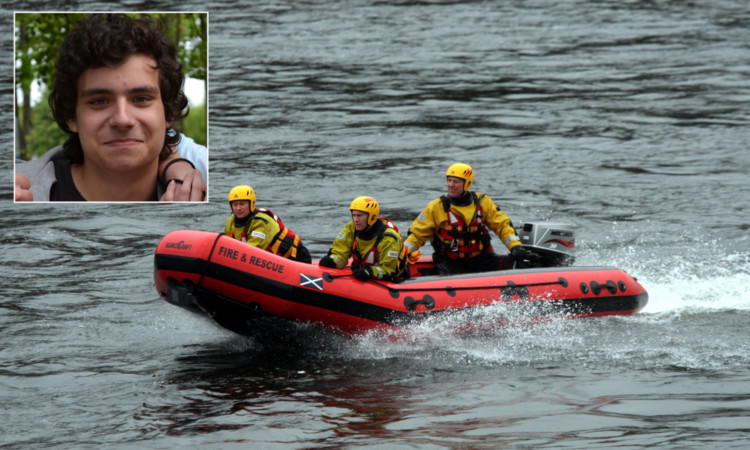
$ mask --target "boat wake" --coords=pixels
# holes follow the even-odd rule
[[[706,259],[698,261],[687,261],[677,258],[672,262],[666,262],[660,267],[646,272],[640,276],[636,276],[649,293],[650,297],[648,305],[640,312],[644,315],[652,315],[668,317],[686,314],[737,310],[750,312],[750,298],[747,294],[747,287],[750,282],[750,259],[749,255],[732,254],[716,259]]]

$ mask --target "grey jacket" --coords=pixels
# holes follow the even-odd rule
[[[29,161],[17,161],[15,171],[28,177],[31,183],[30,190],[34,197],[34,201],[49,201],[49,198],[52,185],[57,181],[55,174],[55,170],[52,158],[64,152],[62,146],[57,146],[47,152],[40,158]]]
[[[46,202],[50,201],[50,194],[53,184],[57,182],[53,159],[64,152],[62,146],[57,146],[47,152],[40,158],[29,161],[17,161],[15,171],[28,177],[30,181],[30,191],[33,195],[35,202]],[[161,197],[165,191],[165,187],[159,182],[157,182],[157,197]]]

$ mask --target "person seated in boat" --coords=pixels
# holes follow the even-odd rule
[[[53,148],[38,159],[17,164],[15,178],[15,201],[98,201],[102,202],[139,201],[206,201],[204,177],[208,175],[187,158],[193,158],[200,168],[207,168],[207,149],[172,129],[172,124],[185,118],[188,113],[188,100],[182,88],[185,77],[175,44],[151,20],[132,18],[124,14],[93,14],[78,22],[62,42],[55,66],[55,76],[49,100],[52,115],[59,126],[68,136],[65,144]]]
[[[508,216],[485,194],[469,191],[475,176],[472,167],[463,163],[457,163],[450,166],[446,172],[448,193],[430,202],[410,226],[405,244],[410,250],[409,260],[416,261],[421,254],[419,250],[429,239],[433,247],[433,260],[438,274],[470,273],[522,267],[526,267],[525,261],[538,259],[537,255],[523,248],[522,244]],[[510,255],[498,255],[492,248],[490,230],[496,233],[510,252]]]
[[[239,185],[230,190],[228,200],[233,213],[226,221],[224,231],[225,235],[289,259],[306,263],[311,263],[311,257],[309,252],[295,233],[283,224],[280,218],[270,210],[263,208],[256,208],[256,195],[252,187],[245,185]]]
[[[379,217],[380,211],[379,203],[373,197],[363,196],[355,198],[351,203],[350,208],[352,220],[346,224],[334,240],[328,252],[319,262],[320,266],[340,269],[347,265],[348,259],[352,258],[352,273],[355,278],[362,281],[373,279],[398,282],[408,278],[409,272],[407,265],[408,250],[404,247],[402,236],[393,223],[387,218]]]

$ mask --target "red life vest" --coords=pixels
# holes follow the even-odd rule
[[[400,237],[400,232],[393,222],[384,217],[377,218],[386,226],[377,237],[375,242],[365,255],[361,255],[358,249],[357,236],[356,231],[352,246],[352,267],[357,268],[375,265],[378,260],[377,247],[385,235],[385,231],[389,228],[394,230]],[[406,266],[408,262],[408,248],[402,242],[402,247],[398,257],[398,267],[396,271],[391,277],[395,280],[403,279],[406,272]]]
[[[437,230],[433,245],[434,249],[449,258],[455,260],[475,257],[493,251],[490,241],[491,237],[483,221],[482,209],[480,205],[481,197],[477,197],[476,193],[471,192],[475,207],[475,211],[471,221],[467,224],[462,217],[454,213],[450,208],[451,202],[447,196],[440,197],[448,217],[448,223]]]
[[[241,234],[240,238],[241,242],[247,242],[247,232],[248,226],[247,224],[241,233]],[[231,230],[230,231],[230,237],[235,238],[234,228]]]

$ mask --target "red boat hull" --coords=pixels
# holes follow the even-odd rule
[[[401,283],[355,280],[348,269],[340,270],[319,267],[317,263],[306,264],[282,258],[217,233],[191,230],[179,230],[168,234],[158,244],[155,254],[155,283],[158,294],[170,303],[213,318],[220,325],[241,333],[253,333],[255,320],[274,318],[312,324],[341,333],[355,335],[376,332],[392,333],[428,320],[443,319],[458,331],[484,330],[513,318],[540,318],[552,316],[583,317],[632,314],[641,310],[648,302],[648,294],[636,280],[620,269],[608,267],[571,267],[513,270],[451,276],[430,276],[431,258],[424,258],[412,268],[413,277]]]

